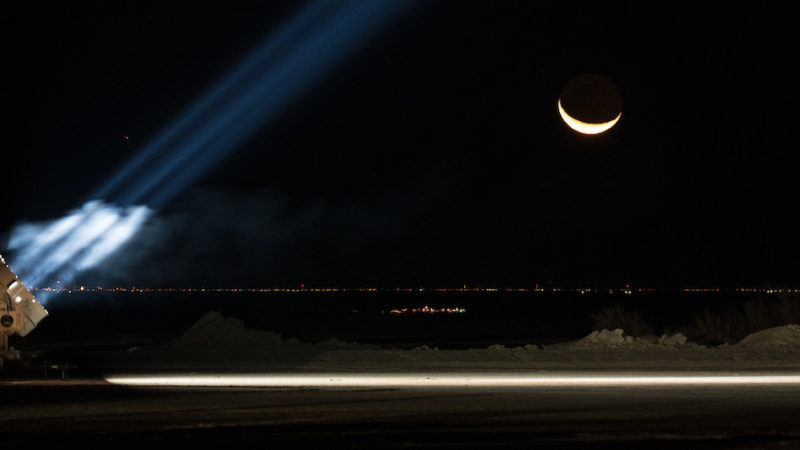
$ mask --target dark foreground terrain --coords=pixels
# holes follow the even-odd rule
[[[54,446],[147,448],[197,444],[234,448],[238,447],[281,448],[309,445],[322,448],[770,448],[800,448],[800,385],[771,386],[561,387],[331,389],[135,388],[113,386],[99,380],[58,380],[54,381],[4,381],[0,385],[5,411],[0,418],[1,446],[9,448]]]
[[[445,348],[482,348],[497,343],[512,345],[555,342],[582,337],[591,330],[591,315],[572,313],[579,305],[589,312],[618,299],[557,297],[553,302],[531,297],[525,302],[505,296],[490,297],[438,296],[358,297],[335,309],[336,297],[293,297],[211,296],[88,297],[52,304],[51,315],[27,338],[14,338],[12,344],[32,358],[32,366],[12,368],[10,364],[0,371],[0,397],[5,408],[0,416],[0,447],[13,448],[132,448],[197,446],[227,448],[482,448],[642,448],[779,449],[800,448],[800,382],[777,385],[694,385],[470,387],[294,388],[229,388],[125,387],[106,383],[100,375],[107,369],[99,356],[170,342],[194,324],[205,312],[213,310],[244,319],[247,326],[313,342],[334,337],[390,347],[411,348],[423,344]],[[465,315],[395,316],[382,313],[388,307],[414,307],[427,304],[466,307]],[[769,372],[768,362],[757,351],[745,364],[731,360],[728,371],[740,367]],[[696,359],[679,357],[681,363],[670,370],[695,370],[706,365]],[[630,299],[655,311],[671,303],[669,298],[648,297],[651,303]],[[591,350],[583,356],[582,370],[601,370]],[[797,374],[795,360],[779,362],[789,375]],[[627,358],[626,368],[640,370],[647,362]],[[544,368],[535,361],[527,369],[538,371]],[[597,301],[593,309],[579,303]],[[620,362],[612,358],[604,371]],[[225,371],[245,370],[232,364]],[[467,360],[458,367],[471,367]]]
[[[191,326],[208,311],[217,311],[226,316],[242,319],[247,327],[270,331],[306,342],[315,342],[333,338],[396,348],[411,348],[422,345],[444,348],[479,348],[494,344],[517,345],[566,341],[581,338],[597,328],[593,316],[607,306],[621,306],[642,316],[643,320],[652,325],[654,334],[659,335],[666,330],[681,330],[695,342],[703,340],[689,333],[697,315],[708,309],[717,313],[749,299],[745,295],[727,293],[686,294],[670,291],[630,295],[594,293],[583,295],[573,292],[547,293],[521,292],[412,292],[261,293],[237,292],[153,293],[112,293],[74,292],[56,297],[47,305],[50,315],[26,338],[11,337],[16,348],[46,355],[49,360],[70,360],[70,355],[61,355],[76,347],[82,353],[87,347],[112,349],[169,342]],[[390,314],[392,309],[421,308],[427,305],[434,308],[465,308],[464,314]]]

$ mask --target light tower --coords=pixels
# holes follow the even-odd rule
[[[15,359],[16,353],[13,348],[9,348],[8,339],[13,333],[24,337],[33,330],[48,314],[44,307],[37,301],[33,295],[7,266],[4,260],[0,254],[0,359]]]

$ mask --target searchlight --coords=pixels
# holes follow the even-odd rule
[[[26,336],[49,314],[45,309],[6,264],[4,260],[0,254],[0,358],[15,359],[15,353],[13,349],[9,348],[8,341],[9,336],[16,334],[20,336]]]

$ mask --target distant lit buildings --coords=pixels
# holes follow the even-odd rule
[[[387,312],[390,314],[396,315],[409,314],[462,314],[466,312],[466,308],[455,307],[437,308],[426,305],[420,308],[408,308],[392,309]]]

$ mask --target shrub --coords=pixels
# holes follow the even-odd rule
[[[732,344],[737,342],[749,334],[769,328],[796,323],[800,323],[800,296],[783,293],[777,295],[775,299],[757,298],[746,302],[741,305],[732,307],[720,312],[713,312],[707,309],[702,314],[695,316],[694,321],[698,338],[710,343],[720,344],[725,343]]]

